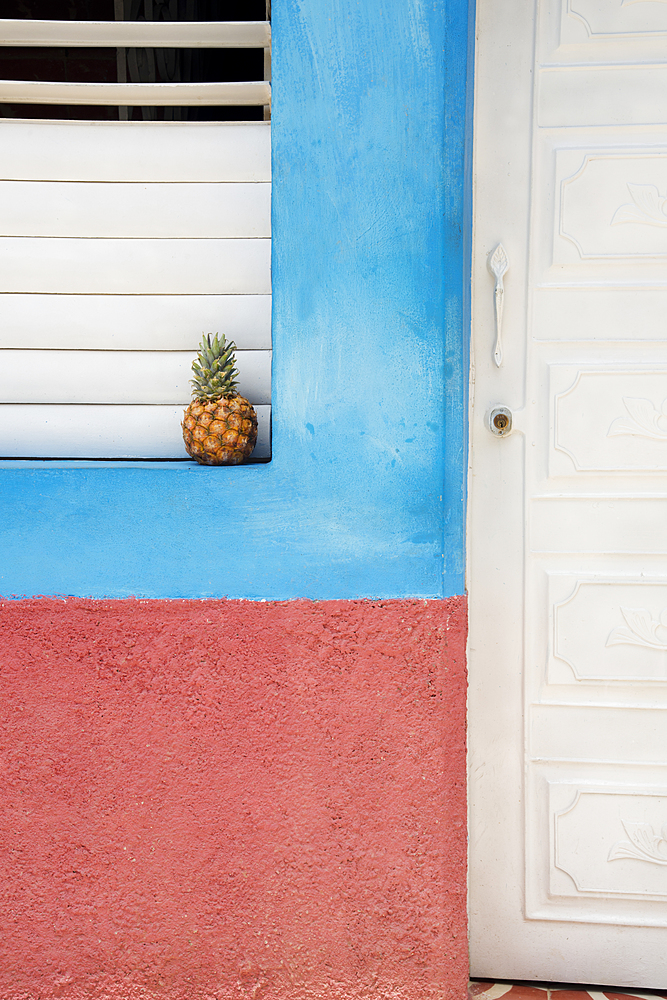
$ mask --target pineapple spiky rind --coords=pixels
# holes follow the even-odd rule
[[[235,344],[216,334],[214,338],[209,334],[203,336],[197,359],[192,366],[194,377],[191,381],[194,398],[185,411],[182,426],[186,452],[200,464],[213,465],[239,464],[253,452],[257,437],[257,418],[254,408],[237,390],[238,371],[235,367]]]

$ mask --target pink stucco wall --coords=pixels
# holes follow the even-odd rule
[[[0,604],[1,754],[0,999],[137,1000],[307,1000],[443,1000],[464,996],[467,974],[465,906],[465,600],[379,601],[288,602],[23,600]]]

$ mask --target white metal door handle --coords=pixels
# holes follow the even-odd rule
[[[494,361],[497,367],[501,366],[503,357],[502,344],[502,322],[504,291],[503,277],[509,267],[508,255],[500,242],[493,252],[489,254],[488,261],[489,270],[495,278],[494,299],[495,333]]]

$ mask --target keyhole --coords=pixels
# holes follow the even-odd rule
[[[512,415],[510,410],[505,406],[494,408],[487,416],[488,426],[492,433],[500,437],[504,437],[512,431]]]

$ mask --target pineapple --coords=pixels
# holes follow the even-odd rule
[[[235,364],[235,344],[215,335],[203,335],[197,361],[193,362],[193,399],[185,411],[182,426],[186,452],[200,464],[211,465],[235,465],[248,458],[254,449],[257,437],[257,417],[254,408],[236,389],[238,374]]]

